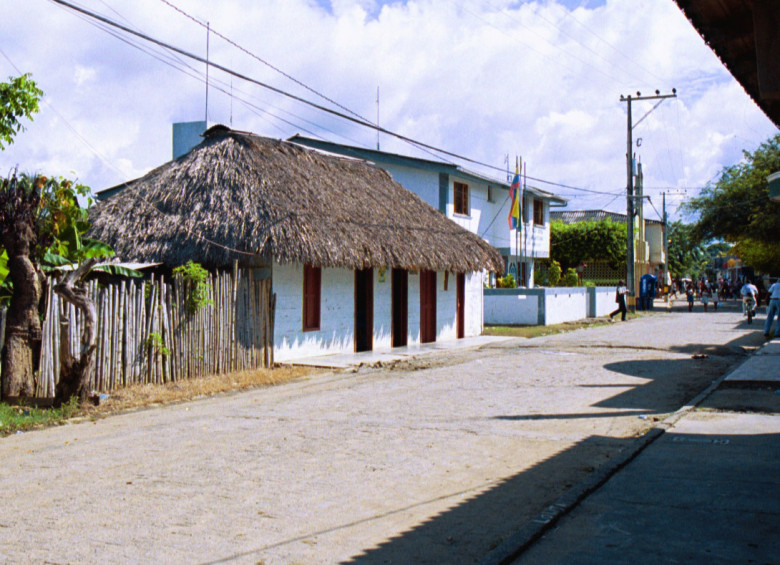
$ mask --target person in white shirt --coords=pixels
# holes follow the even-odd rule
[[[756,286],[750,282],[746,282],[742,287],[740,293],[742,297],[743,301],[743,315],[747,314],[748,308],[748,302],[751,297],[753,302],[752,309],[755,309],[757,304],[758,290]]]
[[[619,313],[621,314],[621,321],[625,321],[627,312],[626,301],[625,297],[628,292],[627,288],[624,281],[620,280],[616,289],[615,301],[618,305],[618,308],[608,315],[611,322],[614,316]]]
[[[775,328],[774,332],[774,336],[777,337],[780,335],[780,280],[775,279],[774,283],[768,288],[769,298],[769,302],[766,319],[764,327],[764,336],[770,338],[771,334],[770,331],[776,315],[778,318],[778,323]]]

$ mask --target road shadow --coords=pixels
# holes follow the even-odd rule
[[[689,402],[716,380],[744,360],[748,354],[764,342],[763,335],[750,333],[736,338],[725,344],[686,344],[670,348],[671,352],[683,353],[691,357],[680,359],[645,359],[617,361],[603,365],[607,370],[634,378],[644,379],[642,383],[633,386],[625,383],[611,384],[580,384],[584,388],[620,388],[625,389],[592,405],[597,408],[606,408],[610,411],[591,411],[579,413],[560,413],[506,414],[493,417],[498,420],[513,421],[532,421],[623,417],[633,415],[645,418],[652,418],[673,412]]]
[[[587,563],[776,563],[780,550],[780,497],[777,493],[780,482],[776,471],[780,462],[780,436],[771,433],[711,434],[678,433],[672,430],[655,443],[587,500],[516,562],[525,564],[550,563],[582,564]]]
[[[598,436],[593,436],[552,457],[547,459],[525,471],[511,476],[441,513],[375,547],[369,548],[342,563],[368,565],[394,563],[435,564],[469,564],[477,562],[532,520],[544,519],[544,510],[574,485],[593,472],[596,465],[604,463],[630,445],[630,441]]]
[[[605,369],[632,377],[648,379],[646,383],[615,395],[594,405],[603,408],[640,409],[658,413],[674,411],[691,400],[714,381],[744,361],[748,354],[764,343],[763,334],[750,333],[736,338],[725,344],[688,344],[670,348],[670,351],[692,355],[690,359],[630,360],[604,364]]]

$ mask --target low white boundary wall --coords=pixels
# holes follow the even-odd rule
[[[493,324],[550,325],[592,317],[606,316],[615,309],[614,289],[610,287],[554,287],[556,288],[512,289],[484,289],[484,324]]]
[[[606,316],[617,308],[615,297],[616,287],[588,287],[589,301],[590,299],[588,314],[589,317],[599,317]]]

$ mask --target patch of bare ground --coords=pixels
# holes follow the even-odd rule
[[[189,401],[219,394],[277,385],[311,375],[318,370],[305,367],[280,366],[272,369],[260,369],[216,375],[161,384],[152,384],[134,385],[117,390],[100,398],[97,405],[88,403],[80,408],[77,416],[94,418],[149,407]]]

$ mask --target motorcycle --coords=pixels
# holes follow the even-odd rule
[[[744,309],[747,316],[747,320],[748,324],[752,324],[753,317],[755,316],[756,303],[755,299],[751,296],[743,296]]]

